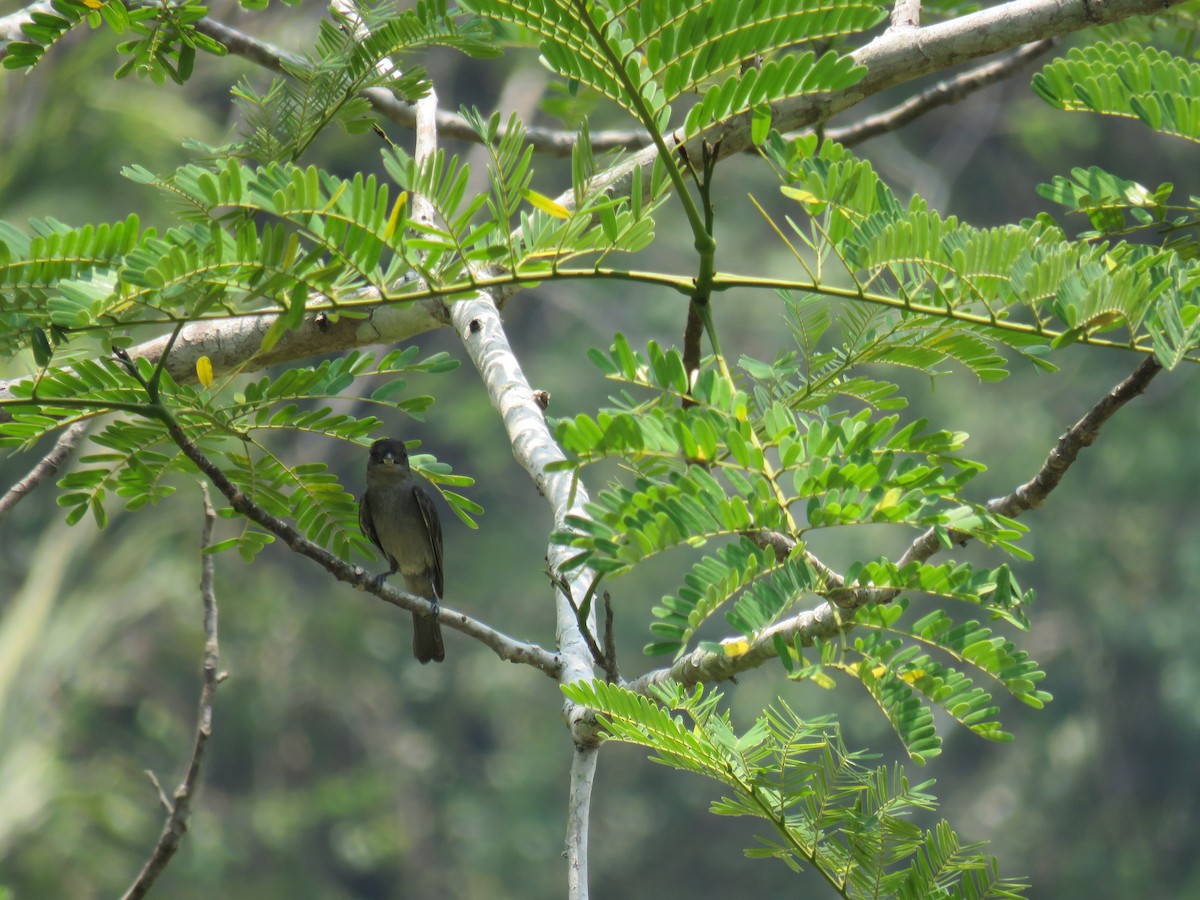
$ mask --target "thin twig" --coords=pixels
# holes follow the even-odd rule
[[[850,147],[884,133],[896,130],[938,107],[958,102],[971,94],[1014,75],[1055,46],[1056,40],[1048,39],[1027,44],[1000,60],[979,65],[951,78],[943,80],[883,112],[872,115],[850,125],[826,128],[825,137]]]
[[[1130,375],[1122,381],[1066,432],[1059,439],[1034,477],[1005,496],[992,499],[985,506],[990,513],[1015,519],[1024,512],[1040,506],[1061,481],[1082,450],[1093,443],[1103,425],[1127,403],[1144,393],[1150,382],[1164,367],[1153,358],[1149,357],[1142,361]],[[925,561],[943,545],[931,528],[915,540],[900,559],[898,565],[902,567],[912,561]]]
[[[168,815],[172,814],[175,808],[173,803],[166,793],[155,773],[151,770],[147,769],[145,773],[155,790],[157,794],[160,804]]]
[[[214,585],[214,556],[202,551],[211,544],[216,515],[210,500],[206,485],[202,484],[204,507],[204,522],[201,541],[201,568],[200,589],[204,613],[205,644],[203,666],[203,683],[199,703],[199,712],[193,749],[186,774],[175,792],[173,801],[167,798],[157,778],[151,773],[147,773],[157,790],[160,800],[167,809],[167,818],[156,847],[132,885],[124,896],[124,900],[134,900],[145,896],[177,852],[188,829],[191,805],[198,783],[207,745],[212,733],[213,704],[217,687],[224,678],[224,673],[219,673],[218,614]]]
[[[605,611],[605,629],[604,638],[605,642],[603,666],[606,674],[606,679],[611,683],[619,683],[619,672],[614,627],[614,612],[611,597],[608,591],[604,591],[603,596]]]
[[[6,515],[26,496],[45,480],[55,475],[65,460],[74,450],[85,435],[90,423],[86,421],[79,421],[67,428],[59,437],[53,448],[33,467],[28,474],[0,497],[0,520]]]
[[[595,665],[603,668],[605,664],[605,656],[589,627],[580,605],[576,603],[570,592],[571,584],[559,573],[548,572],[551,578],[551,582],[560,590],[574,613],[578,627]],[[588,607],[590,612],[591,607],[589,603]]]

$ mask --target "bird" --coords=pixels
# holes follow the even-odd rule
[[[375,578],[376,587],[381,586],[385,579],[398,571],[403,575],[407,592],[428,599],[434,608],[430,616],[413,612],[414,628],[413,651],[420,663],[444,661],[444,648],[441,629],[437,617],[439,603],[443,593],[443,543],[439,516],[432,497],[414,481],[405,444],[396,439],[380,439],[371,444],[366,470],[366,489],[359,501],[359,522],[362,531],[380,551],[391,568]]]

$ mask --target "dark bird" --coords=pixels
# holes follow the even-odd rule
[[[434,612],[429,616],[414,613],[414,654],[421,663],[445,660],[441,629],[437,619],[437,608],[443,592],[443,543],[439,517],[432,498],[414,480],[404,442],[384,438],[372,444],[367,465],[367,488],[360,500],[359,520],[362,531],[381,552],[392,568],[377,577],[377,584],[398,571],[403,575],[407,592],[426,598],[433,604]]]

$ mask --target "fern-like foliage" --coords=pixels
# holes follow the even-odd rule
[[[1196,98],[1200,83],[1200,65],[1155,47],[1120,41],[1072,49],[1066,57],[1054,61],[1034,76],[1033,89],[1049,103],[1067,111],[1085,111],[1136,119],[1156,131],[1200,142],[1200,107]],[[1153,189],[1093,167],[1073,170],[1070,178],[1059,176],[1038,190],[1042,195],[1088,217],[1094,229],[1081,235],[1085,240],[1147,231],[1170,256],[1165,259],[1170,264],[1177,258],[1192,263],[1200,254],[1195,225],[1200,221],[1200,203],[1194,195],[1171,204],[1174,185],[1164,183]],[[1187,325],[1179,330],[1178,323],[1190,323],[1195,314],[1191,304],[1177,301],[1178,281],[1156,299],[1155,317],[1147,331],[1164,363],[1184,357],[1190,344],[1180,345],[1179,340],[1196,340]],[[1195,12],[1185,7],[1169,15],[1166,25],[1190,22]],[[1186,41],[1195,39],[1192,29]]]
[[[1086,169],[1076,167],[1069,176],[1055,176],[1050,183],[1039,185],[1037,189],[1040,195],[1065,207],[1069,212],[1085,216],[1092,227],[1080,233],[1078,237],[1088,240],[1133,235],[1155,242],[1181,260],[1190,263],[1200,257],[1197,227],[1200,223],[1200,199],[1192,195],[1183,200],[1173,200],[1175,185],[1166,182],[1151,190],[1145,186],[1093,166]],[[1161,358],[1181,357],[1181,350],[1195,345],[1195,337],[1167,334],[1153,326],[1147,329],[1151,338],[1170,349]],[[1160,305],[1155,311],[1160,317],[1182,317],[1186,308],[1173,303]]]
[[[703,94],[701,101],[687,114],[686,129],[693,134],[711,123],[798,93],[834,90],[852,85],[866,72],[836,53],[792,52],[791,47],[814,44],[867,29],[882,19],[883,9],[877,4],[852,0],[832,5],[811,0],[665,0],[645,3],[572,0],[471,0],[470,9],[534,37],[548,66],[571,83],[590,87],[619,104],[647,127],[664,133],[669,125],[672,103],[688,94]]]
[[[346,180],[292,161],[323,128],[361,113],[358,91],[383,79],[377,64],[397,53],[439,43],[481,56],[495,52],[478,26],[460,23],[441,0],[427,0],[406,13],[366,11],[369,36],[361,42],[325,22],[306,64],[290,66],[292,79],[268,90],[272,121],[253,124],[247,142],[162,176],[132,165],[125,176],[169,195],[180,224],[161,232],[141,227],[136,217],[106,226],[74,228],[50,219],[22,228],[0,223],[0,349],[8,355],[30,351],[29,376],[1,400],[0,443],[26,448],[68,422],[107,417],[92,439],[101,447],[61,483],[69,522],[90,513],[103,525],[114,497],[133,509],[169,496],[177,473],[193,471],[191,462],[174,446],[167,424],[172,423],[216,463],[245,495],[273,515],[293,519],[303,534],[345,559],[356,549],[371,553],[359,534],[354,499],[321,464],[296,464],[279,455],[275,432],[306,431],[363,445],[381,423],[376,417],[331,413],[329,402],[351,399],[362,378],[388,379],[367,401],[419,417],[431,400],[408,396],[400,372],[444,370],[450,363],[441,357],[419,362],[407,353],[379,360],[360,353],[250,384],[198,367],[194,379],[172,378],[165,366],[114,359],[113,347],[130,346],[142,335],[206,318],[276,313],[260,344],[264,352],[319,308],[326,320],[364,315],[363,307],[412,298],[466,293],[486,277],[503,285],[553,276],[562,261],[640,249],[654,237],[651,213],[665,193],[661,172],[627,199],[609,198],[586,186],[596,164],[585,152],[576,154],[576,204],[570,212],[531,191],[531,158],[520,123],[513,118],[499,139],[500,119],[467,115],[491,150],[490,193],[468,194],[468,168],[440,152],[420,165],[400,149],[385,151],[384,167],[397,184],[360,174]],[[468,525],[481,508],[453,489],[471,482],[429,457],[413,456],[414,466],[433,483]],[[219,544],[251,556],[272,538],[247,522],[239,536]],[[426,89],[419,68],[386,80],[406,97]],[[412,191],[430,200],[433,221],[416,220],[407,201]],[[272,161],[254,167],[242,161],[250,149]]]
[[[1099,237],[1167,223],[1168,209],[1167,203],[1173,191],[1173,185],[1165,182],[1152,191],[1140,184],[1109,173],[1095,166],[1086,169],[1079,167],[1072,170],[1071,177],[1055,176],[1050,183],[1037,186],[1038,193],[1072,211],[1086,214],[1094,230],[1083,233],[1083,237]],[[1170,225],[1176,228],[1185,226],[1189,221],[1185,218],[1176,218]]]
[[[428,93],[429,85],[424,68],[406,62],[400,67],[400,57],[436,45],[450,47],[477,59],[499,55],[481,21],[462,18],[442,0],[421,0],[412,9],[397,11],[393,4],[364,5],[361,11],[366,37],[359,39],[355,25],[341,21],[322,20],[314,45],[301,62],[284,61],[287,79],[277,79],[261,94],[246,80],[233,91],[245,119],[245,140],[226,151],[263,163],[296,161],[325,127],[334,121],[350,133],[363,133],[377,120],[362,91],[381,84],[405,101],[414,101]]]
[[[907,404],[894,382],[865,374],[864,366],[871,365],[919,371],[936,376],[950,372],[950,363],[959,365],[983,381],[997,381],[1008,375],[1008,361],[997,353],[992,341],[959,323],[899,314],[893,309],[865,304],[847,307],[835,319],[828,300],[816,295],[781,291],[784,312],[795,347],[782,349],[769,364],[749,357],[740,358],[737,365],[758,381],[769,384],[786,397],[790,408],[813,412],[842,397],[878,410],[903,409]],[[1038,357],[1030,357],[1043,365],[1050,366]]]
[[[1047,215],[1020,225],[981,229],[929,210],[919,197],[902,206],[869,165],[836,145],[809,140],[787,143],[773,138],[767,151],[791,181],[782,191],[801,205],[808,223],[787,222],[787,228],[802,246],[793,248],[814,290],[852,296],[903,310],[966,323],[971,334],[1027,354],[1079,341],[1108,344],[1151,352],[1165,365],[1175,365],[1198,346],[1190,325],[1200,310],[1200,267],[1187,252],[1123,242],[1072,241]],[[1069,202],[1084,203],[1069,186],[1057,181],[1050,191]],[[1140,201],[1153,210],[1165,188]],[[851,292],[837,286],[848,276],[854,281]],[[1134,208],[1129,188],[1124,189],[1125,208]],[[1106,178],[1105,188],[1117,190],[1116,182]],[[1178,328],[1164,326],[1165,321],[1185,324]]]
[[[1138,119],[1152,129],[1193,141],[1200,141],[1200,66],[1161,50],[1136,43],[1097,43],[1085,48],[1073,48],[1066,56],[1050,63],[1033,77],[1034,91],[1048,102],[1064,110],[1085,111]]]
[[[0,310],[9,347],[32,340],[33,329],[58,329],[75,336],[120,325],[274,309],[286,313],[267,344],[300,321],[313,293],[332,301],[364,286],[381,286],[404,270],[403,239],[395,237],[396,222],[389,223],[389,189],[372,178],[337,179],[315,170],[276,165],[252,170],[231,159],[216,168],[189,164],[163,179],[137,166],[125,170],[130,179],[168,191],[189,223],[159,234],[151,230],[139,233],[136,217],[118,225],[74,229],[53,221],[32,223],[33,236],[6,224],[0,228]]]
[[[192,442],[220,462],[228,478],[251,499],[273,515],[292,518],[308,538],[347,560],[354,549],[374,556],[358,529],[357,504],[323,463],[291,464],[272,451],[274,433],[304,432],[365,445],[382,423],[375,417],[335,413],[323,404],[356,396],[349,391],[361,379],[383,380],[364,401],[379,409],[397,409],[419,419],[433,400],[425,396],[406,396],[405,373],[448,371],[458,364],[443,353],[419,360],[414,347],[380,358],[359,351],[314,367],[293,367],[276,379],[265,378],[242,385],[199,387],[180,384],[142,359],[138,376],[114,359],[78,360],[71,366],[48,370],[36,379],[15,384],[8,405],[11,419],[0,421],[0,446],[26,447],[68,422],[119,412],[127,414],[113,419],[90,439],[104,450],[81,457],[82,466],[62,479],[59,503],[68,509],[67,521],[74,524],[90,511],[102,527],[107,521],[110,498],[123,498],[126,509],[135,509],[173,494],[172,474],[196,470],[168,435],[164,414],[176,421]],[[482,511],[476,503],[446,488],[473,483],[432,459],[413,456],[414,467],[432,481],[457,514],[473,526],[471,515]],[[217,546],[219,550],[235,546],[248,558],[274,538],[245,522],[241,535]],[[158,400],[151,404],[143,384],[157,377]]]
[[[218,164],[187,164],[164,178],[136,165],[124,170],[128,178],[168,193],[183,224],[161,233],[140,229],[137,218],[98,227],[73,228],[52,220],[32,222],[28,231],[0,222],[0,349],[35,348],[40,366],[79,350],[89,334],[105,335],[111,327],[273,311],[281,314],[263,340],[267,350],[319,303],[336,315],[355,315],[357,308],[382,298],[459,294],[476,286],[478,273],[490,273],[505,284],[551,277],[564,261],[638,250],[654,239],[652,211],[664,195],[662,180],[651,186],[654,196],[613,199],[580,186],[580,204],[562,215],[525,205],[530,162],[520,125],[514,120],[494,152],[492,194],[467,195],[468,170],[459,160],[440,153],[421,166],[399,148],[385,151],[385,166],[401,190],[370,176],[341,179],[314,168],[278,163],[252,168],[231,157]],[[406,199],[412,191],[429,199],[437,214],[434,222],[415,221]],[[489,141],[499,130],[499,119],[473,119]]]
[[[727,792],[710,807],[717,815],[752,817],[771,829],[746,855],[781,860],[794,870],[815,869],[842,898],[940,897],[1018,898],[1026,886],[1020,880],[1001,877],[994,859],[981,853],[979,845],[962,845],[945,820],[929,831],[911,822],[912,813],[934,809],[936,800],[925,791],[933,782],[911,784],[901,767],[864,767],[861,754],[848,752],[835,723],[828,719],[803,720],[783,700],[768,708],[745,733],[737,734],[728,712],[719,709],[720,693],[688,692],[670,684],[654,700],[604,682],[579,682],[562,687],[569,699],[596,710],[607,738],[649,748],[656,762],[714,780]]]
[[[132,215],[123,222],[74,229],[53,219],[31,221],[27,231],[0,221],[0,351],[10,354],[25,346],[33,346],[41,365],[48,363],[52,347],[46,332],[52,332],[55,346],[66,336],[65,328],[97,320],[113,276],[123,259],[136,248],[142,237],[138,217]]]
[[[37,64],[48,50],[77,25],[85,20],[93,30],[104,24],[117,35],[129,32],[135,36],[118,45],[118,51],[130,57],[116,69],[116,77],[121,78],[133,73],[161,84],[169,78],[179,84],[186,82],[193,71],[197,51],[224,56],[226,47],[197,29],[196,23],[207,14],[207,8],[197,0],[180,0],[174,3],[127,6],[120,0],[106,0],[102,3],[73,3],[66,0],[52,0],[49,11],[38,10],[31,13],[31,21],[22,26],[25,41],[12,41],[7,44],[3,64],[7,68],[29,68]]]
[[[854,613],[855,633],[836,640],[816,643],[815,654],[796,644],[780,651],[793,679],[810,681],[824,687],[833,687],[827,671],[836,669],[860,682],[880,707],[914,759],[923,762],[941,753],[941,740],[935,730],[931,706],[935,706],[978,736],[994,741],[1006,742],[1011,740],[998,721],[992,694],[962,670],[969,670],[1034,708],[1041,708],[1051,697],[1036,686],[1046,677],[1036,664],[1009,640],[974,620],[959,622],[937,609],[909,625],[900,623],[910,604],[903,598],[889,605],[870,604]],[[992,590],[1010,576],[1006,569],[981,576]],[[1012,591],[1011,584],[1000,589]]]
[[[966,436],[867,409],[852,414],[823,408],[810,412],[795,382],[803,377],[802,364],[787,358],[773,365],[744,359],[737,377],[714,361],[689,378],[679,353],[651,343],[642,355],[619,335],[610,352],[591,355],[607,377],[625,387],[609,409],[556,422],[556,437],[578,466],[617,456],[634,472],[631,478],[597,493],[582,515],[572,516],[554,540],[573,548],[566,569],[586,565],[602,579],[619,576],[653,556],[675,551],[693,557],[677,591],[656,605],[647,653],[681,655],[697,645],[712,652],[745,652],[703,641],[718,616],[749,642],[802,607],[828,597],[840,605],[854,591],[933,596],[966,603],[1022,629],[1032,592],[1022,591],[1008,565],[988,569],[965,563],[865,561],[851,565],[835,584],[808,551],[808,541],[819,530],[872,524],[916,531],[932,530],[947,547],[967,537],[1027,559],[1015,542],[1025,529],[968,499],[966,491],[983,466],[960,455]],[[1035,697],[1023,686],[1005,681],[1020,652],[1013,649],[983,664],[958,643],[960,632],[918,624],[910,634],[896,620],[909,606],[899,602],[858,619],[853,605],[843,608],[845,630],[883,617],[891,630],[944,653],[946,662],[919,661],[928,678],[913,689],[913,654],[895,644],[856,644],[858,658],[822,656],[823,663],[857,676],[877,700],[917,761],[934,756],[941,741],[932,731],[931,705],[943,705],[980,736],[999,741],[1007,737],[994,720],[977,721],[992,699],[958,670],[975,666],[1023,698]],[[916,339],[909,363],[915,367],[944,361],[945,334],[933,333],[925,350]],[[785,667],[820,681],[820,669],[806,668],[801,645],[812,639],[775,647]],[[815,380],[854,385],[854,366],[845,365],[835,378],[818,369]],[[982,642],[982,630],[972,621],[961,626]],[[813,329],[798,329],[798,333],[815,340]],[[861,335],[853,339],[864,348],[870,341]]]

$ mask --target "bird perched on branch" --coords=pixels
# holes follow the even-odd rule
[[[443,592],[443,547],[440,520],[432,498],[414,480],[404,442],[385,438],[371,445],[367,466],[367,487],[360,500],[359,520],[362,531],[381,552],[392,568],[377,577],[377,584],[398,571],[403,575],[407,591],[430,601],[433,606],[432,616],[414,612],[414,654],[421,663],[444,660],[444,646],[436,611]]]

